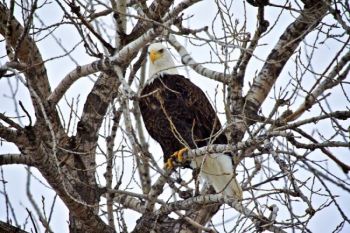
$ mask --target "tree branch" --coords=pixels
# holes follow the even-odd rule
[[[221,82],[225,84],[228,84],[231,78],[229,74],[227,76],[223,73],[215,71],[209,69],[204,67],[195,61],[194,60],[189,54],[185,48],[176,40],[175,36],[171,35],[169,35],[168,40],[171,44],[177,51],[181,57],[181,60],[183,64],[189,66],[195,71],[201,75],[208,78]]]
[[[21,164],[31,166],[35,165],[34,164],[34,163],[30,157],[22,154],[0,154],[0,166],[3,165]]]
[[[170,6],[173,4],[174,0],[154,0],[147,10],[146,15],[151,19],[157,21],[161,21],[162,16],[168,11]],[[142,35],[148,30],[153,30],[151,29],[150,29],[153,25],[150,23],[141,19],[136,23],[136,24],[131,32],[126,39],[126,40],[125,44],[129,44],[132,41],[134,41],[144,36]]]
[[[23,128],[18,124],[12,120],[11,121],[10,117],[5,116],[5,114],[0,113],[0,120],[4,121],[6,123],[11,127],[15,128],[17,130],[22,130]]]
[[[26,35],[23,27],[14,17],[10,17],[11,14],[1,2],[0,5],[0,34],[4,35],[6,39],[8,44],[14,49],[16,49],[16,55],[22,63],[28,65],[24,72],[28,81],[32,83],[32,87],[37,93],[41,99],[45,99],[49,96],[50,92],[50,86],[49,84],[45,66],[39,50],[32,38],[28,35]],[[8,24],[8,28],[4,27]],[[10,22],[7,21],[10,18]],[[35,104],[35,100],[33,99],[33,100]]]
[[[110,70],[114,65],[127,64],[133,59],[133,56],[149,42],[157,36],[163,29],[161,27],[156,29],[151,29],[148,31],[141,37],[136,40],[125,46],[115,55],[109,58],[95,61],[89,64],[83,66],[79,66],[68,74],[60,83],[53,92],[48,98],[48,100],[51,104],[55,104],[61,99],[64,94],[72,84],[80,78],[97,72]]]
[[[3,233],[28,233],[28,232],[21,229],[19,227],[15,227],[11,225],[8,223],[6,223],[2,221],[0,221],[0,231]]]
[[[324,93],[324,91],[332,88],[341,83],[348,75],[350,71],[350,64],[347,63],[349,63],[350,59],[350,52],[348,51],[339,61],[332,70],[329,74],[311,93],[306,96],[304,102],[298,107],[299,108],[292,113],[285,117],[283,120],[287,122],[292,121],[296,119],[301,116],[304,112],[311,108],[317,101],[317,98]],[[340,73],[343,68],[347,65],[345,64],[348,64],[346,68],[345,69],[342,73]]]
[[[19,133],[20,131],[9,129],[9,128],[5,126],[0,123],[0,138],[2,138],[9,142],[12,142],[17,144],[19,142],[19,138],[20,133]]]
[[[251,210],[243,206],[241,202],[234,198],[230,198],[226,197],[221,194],[209,194],[205,195],[202,195],[191,198],[185,200],[177,201],[173,202],[161,207],[155,214],[160,215],[168,214],[174,211],[179,210],[186,210],[190,209],[203,208],[203,206],[215,204],[227,204],[246,217],[256,224],[264,230],[267,230],[273,232],[286,232],[281,228],[274,226],[272,222],[269,222],[268,218],[256,214]]]
[[[295,50],[306,35],[313,30],[324,16],[328,8],[321,2],[317,1],[312,1],[315,3],[310,7],[305,6],[296,20],[288,26],[288,27],[281,36],[274,48],[268,56],[262,69],[254,80],[252,86],[246,96],[246,109],[248,112],[256,113],[263,103],[286,63],[293,54]]]

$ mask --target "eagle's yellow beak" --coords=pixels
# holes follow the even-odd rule
[[[149,57],[150,57],[151,62],[153,63],[158,59],[160,58],[162,54],[159,52],[155,50],[151,50],[150,53]]]

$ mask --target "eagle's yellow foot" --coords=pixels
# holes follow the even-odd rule
[[[170,157],[165,164],[165,168],[169,170],[173,169],[174,168],[174,164],[177,162],[182,163],[184,161],[183,154],[184,153],[188,151],[188,149],[186,148],[182,148],[182,149],[173,153]]]
[[[173,157],[177,160],[176,161],[180,162],[180,163],[184,161],[183,154],[184,153],[188,151],[188,150],[187,148],[184,148],[180,149],[181,150],[175,152],[171,157]]]
[[[168,158],[167,162],[165,164],[165,168],[168,170],[172,170],[174,168],[173,159],[171,156],[170,158]]]

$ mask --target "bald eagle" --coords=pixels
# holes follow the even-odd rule
[[[188,79],[178,73],[170,53],[167,48],[160,43],[155,43],[150,45],[149,50],[149,78],[142,90],[139,104],[142,117],[146,128],[151,137],[159,143],[163,151],[164,161],[168,169],[173,168],[173,162],[182,160],[182,154],[187,150],[205,146],[211,143],[216,144],[226,144],[227,140],[224,134],[220,134],[221,125],[215,111],[203,91]],[[222,193],[227,196],[233,196],[240,199],[242,198],[242,190],[236,179],[231,155],[227,154],[210,154],[210,155],[198,157],[187,163],[187,166],[200,169],[200,176],[204,178],[210,185],[212,185],[217,193]]]

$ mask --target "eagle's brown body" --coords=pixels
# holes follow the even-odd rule
[[[203,91],[189,80],[181,75],[173,74],[164,74],[159,76],[144,87],[141,93],[140,108],[144,121],[146,127],[151,137],[155,139],[161,146],[164,154],[164,161],[166,162],[170,155],[179,150],[185,147],[194,148],[205,146],[210,143],[221,144],[226,144],[227,142],[224,134],[217,135],[217,132],[221,129],[221,125],[215,111]]]

